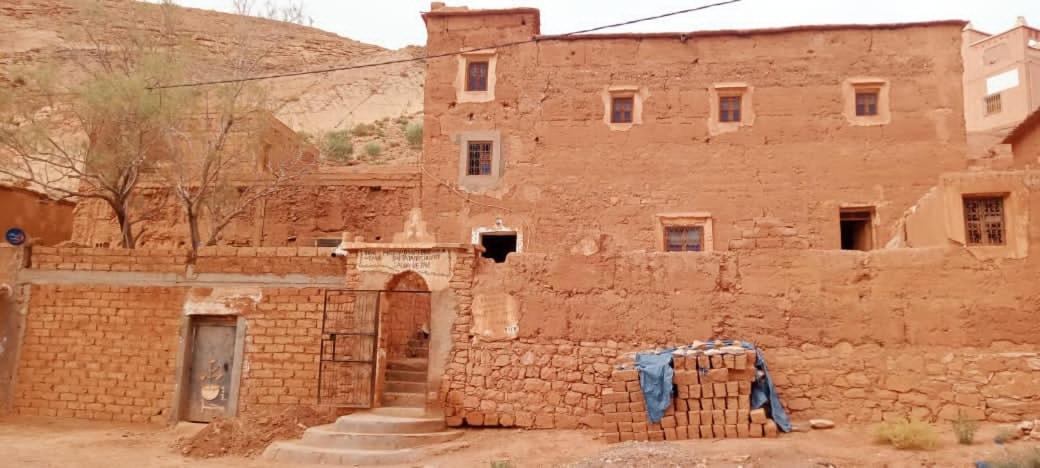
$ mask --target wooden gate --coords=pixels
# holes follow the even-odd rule
[[[379,328],[380,290],[325,290],[318,384],[318,403],[322,405],[359,408],[368,408],[372,406],[375,386],[377,338]]]

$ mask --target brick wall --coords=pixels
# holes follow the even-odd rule
[[[137,422],[164,422],[168,419],[175,375],[174,371],[184,289],[180,288],[151,287],[141,288],[98,286],[37,286],[32,287],[25,333],[17,377],[14,407],[19,414]]]
[[[331,257],[332,248],[298,247],[261,247],[257,248],[207,247],[200,250],[193,269],[195,273],[235,273],[280,275],[301,274],[316,276],[340,276],[345,274],[344,261]],[[36,270],[49,271],[59,270],[70,271],[185,273],[189,262],[189,251],[181,249],[126,249],[59,247],[34,247],[30,265]]]
[[[293,405],[316,405],[323,299],[323,290],[318,288],[264,288],[262,301],[253,310],[246,312],[247,326],[245,349],[245,364],[242,375],[239,411],[247,412],[266,407]]]

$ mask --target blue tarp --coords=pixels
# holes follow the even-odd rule
[[[636,355],[636,367],[640,374],[640,384],[645,400],[646,411],[651,422],[655,423],[660,421],[665,411],[671,403],[674,371],[672,367],[672,357],[675,348],[653,353],[640,353]],[[756,378],[752,384],[750,405],[752,409],[765,408],[769,417],[775,422],[781,431],[790,432],[791,424],[777,394],[762,353],[756,346],[747,342],[728,340],[721,340],[723,346],[738,345],[746,349],[756,351],[756,369],[762,372],[761,377]],[[713,349],[715,341],[706,341],[705,349]]]
[[[639,377],[641,389],[644,395],[646,409],[650,422],[655,423],[660,421],[671,402],[674,371],[672,367],[672,354],[673,348],[660,353],[641,353],[636,355],[636,367],[639,372]]]

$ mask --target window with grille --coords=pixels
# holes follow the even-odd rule
[[[612,99],[611,116],[611,123],[632,123],[633,119],[634,97],[616,97]]]
[[[1003,202],[1003,197],[967,197],[963,199],[966,236],[966,242],[970,245],[1005,245],[1005,228]]]
[[[1002,103],[1001,94],[996,94],[985,97],[986,114],[988,115],[1000,113],[1002,110]]]
[[[742,96],[723,96],[719,98],[719,120],[722,122],[741,122],[741,112]]]
[[[698,251],[703,251],[703,235],[704,231],[703,226],[664,226],[665,244],[665,250],[669,252]]]
[[[467,175],[492,175],[492,155],[493,143],[490,141],[470,141],[468,144]]]
[[[864,91],[857,91],[855,95],[856,109],[856,116],[873,116],[878,115],[879,92],[875,90]]]
[[[468,91],[488,91],[488,84],[489,62],[485,61],[468,62],[467,68],[466,89]]]

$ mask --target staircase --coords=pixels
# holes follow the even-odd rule
[[[411,463],[438,452],[463,446],[460,442],[451,442],[463,435],[461,431],[447,430],[443,417],[426,416],[424,408],[425,402],[427,358],[397,358],[388,361],[382,407],[341,417],[333,424],[306,429],[301,440],[274,442],[263,453],[264,458],[283,462],[340,465],[378,465]]]
[[[425,407],[427,358],[400,358],[388,360],[382,404],[387,407],[406,407],[421,408]]]
[[[340,417],[335,423],[307,429],[300,441],[281,441],[272,443],[263,453],[264,459],[301,464],[357,465],[379,465],[411,463],[440,451],[449,450],[463,444],[450,442],[463,435],[461,431],[446,430],[443,417],[425,417],[423,410],[418,408],[384,407]]]

